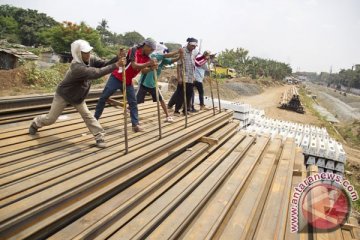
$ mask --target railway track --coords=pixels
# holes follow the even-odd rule
[[[238,130],[238,122],[232,120],[232,111],[217,112],[214,116],[212,109],[191,114],[188,119],[188,127],[184,129],[184,116],[177,117],[173,123],[162,123],[162,139],[158,141],[157,112],[155,103],[146,102],[139,105],[140,121],[146,132],[134,133],[129,130],[129,153],[125,155],[122,111],[107,106],[100,121],[106,132],[107,149],[93,148],[93,139],[80,116],[70,113],[68,119],[60,121],[49,127],[43,127],[35,137],[27,135],[27,126],[8,127],[0,130],[0,239],[227,239],[352,239],[357,233],[354,223],[348,224],[346,229],[339,229],[333,233],[313,233],[295,234],[290,232],[289,218],[290,198],[292,187],[299,183],[307,174],[303,161],[303,154],[291,138],[283,142],[280,137],[252,136]]]
[[[12,97],[4,98],[0,98],[0,125],[25,121],[31,120],[35,115],[45,114],[49,111],[53,98],[53,94],[47,94],[49,95],[33,96]],[[101,94],[103,90],[94,90],[89,93],[86,99],[87,104],[89,109],[94,109]],[[70,105],[64,110],[64,114],[73,113],[77,111]],[[123,96],[118,92],[111,98],[115,100],[120,100]]]

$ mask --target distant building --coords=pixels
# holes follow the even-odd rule
[[[360,70],[360,64],[356,64],[355,67],[356,72],[358,70]]]
[[[22,49],[8,48],[0,48],[0,69],[11,69],[15,68],[19,66],[20,60],[38,60],[39,58],[38,56],[28,51]]]

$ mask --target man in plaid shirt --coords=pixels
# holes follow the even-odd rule
[[[184,48],[184,60],[179,60],[178,65],[178,84],[177,88],[172,97],[169,103],[170,107],[170,103],[175,101],[175,108],[174,115],[180,115],[179,109],[183,106],[184,102],[183,80],[182,77],[183,65],[182,61],[184,61],[185,67],[185,72],[186,94],[186,98],[188,111],[190,111],[190,105],[191,99],[193,92],[194,72],[195,68],[195,56],[193,50],[198,46],[198,40],[194,38],[187,38],[187,44]],[[185,105],[182,112],[185,113]]]

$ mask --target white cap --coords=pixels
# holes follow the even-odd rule
[[[164,54],[166,50],[168,50],[166,46],[163,44],[158,44],[160,43],[156,44],[156,46],[155,53],[162,54]]]
[[[80,50],[82,52],[86,53],[90,52],[93,49],[87,41],[83,40],[77,40],[79,44]]]

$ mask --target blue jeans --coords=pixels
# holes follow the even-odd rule
[[[115,76],[111,74],[99,100],[96,107],[94,116],[97,120],[98,119],[100,118],[103,112],[105,105],[107,99],[115,93],[118,89],[122,91],[122,81],[118,80]],[[139,124],[137,102],[133,85],[129,85],[131,86],[126,86],[126,88],[127,100],[130,107],[130,116],[132,124],[132,126],[135,126]]]

